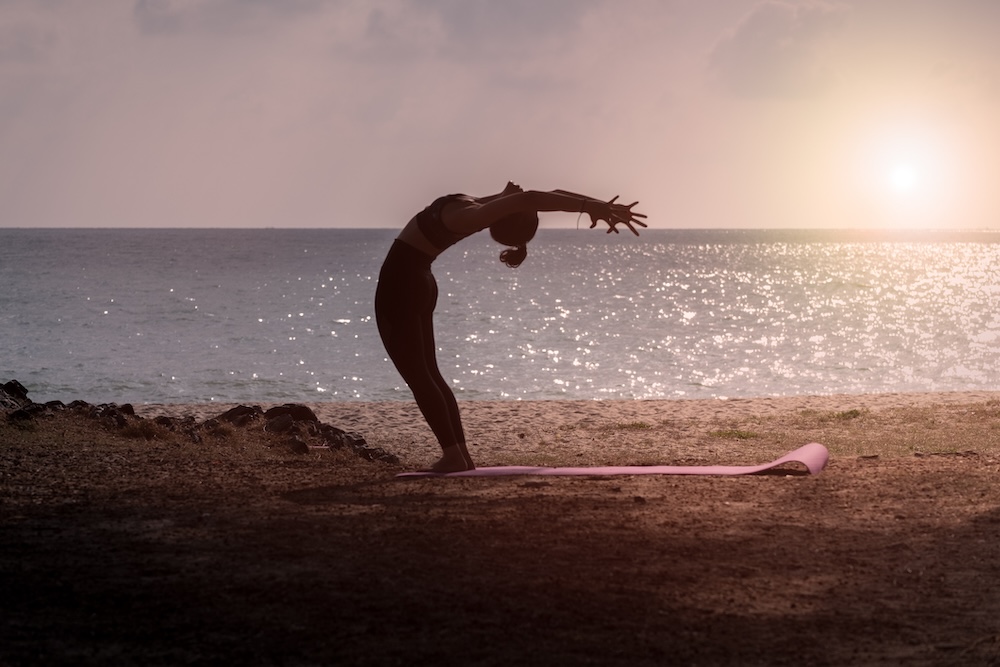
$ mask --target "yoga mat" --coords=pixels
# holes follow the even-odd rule
[[[809,443],[769,463],[753,466],[620,466],[598,467],[544,467],[514,466],[484,467],[473,470],[451,473],[413,472],[400,473],[397,477],[471,477],[528,475],[573,476],[650,475],[746,475],[767,471],[789,462],[803,463],[811,474],[818,474],[826,466],[829,456],[828,450],[820,443]]]

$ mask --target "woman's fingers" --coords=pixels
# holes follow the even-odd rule
[[[634,220],[629,223],[627,223],[630,229],[634,235],[639,236],[639,232],[632,225],[633,223],[642,227],[643,228],[647,228],[647,225],[638,220]]]
[[[632,208],[637,205],[638,201],[628,205],[616,204],[618,197],[617,195],[606,203],[607,208],[604,216],[593,211],[589,212],[591,220],[590,228],[594,228],[599,221],[605,221],[608,225],[607,233],[621,233],[617,228],[618,224],[625,224],[634,235],[639,236],[639,233],[634,224],[646,229],[647,225],[639,219],[646,218],[645,214],[633,212]]]
[[[647,224],[635,219],[620,219],[622,220],[608,221],[609,227],[606,233],[618,233],[617,224],[625,224],[635,236],[639,236],[639,231],[632,225],[638,225],[643,228],[647,228]]]
[[[629,213],[635,218],[644,218],[648,217],[647,215],[631,211],[631,209],[640,202],[636,201],[626,207],[629,209]]]

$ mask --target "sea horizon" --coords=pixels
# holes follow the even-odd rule
[[[1000,235],[996,230],[802,229],[649,229],[639,237],[586,229],[541,228],[522,267],[513,271],[497,263],[498,246],[484,234],[468,239],[434,262],[440,292],[436,321],[439,362],[460,400],[705,398],[997,390],[1000,380]],[[19,380],[36,400],[154,403],[410,400],[410,394],[387,358],[374,325],[372,302],[380,264],[398,228],[50,228],[0,228],[0,380]]]

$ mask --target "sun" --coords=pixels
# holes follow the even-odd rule
[[[884,119],[858,136],[856,160],[853,175],[866,210],[866,219],[877,225],[916,227],[940,226],[948,224],[955,212],[959,181],[957,156],[954,143],[943,128],[932,122],[904,122],[900,120]]]
[[[921,184],[921,171],[913,162],[907,161],[895,163],[890,169],[888,175],[888,183],[892,191],[900,195],[906,195],[915,192]]]
[[[878,179],[884,192],[893,200],[924,200],[935,197],[941,180],[941,171],[943,159],[940,148],[932,138],[925,134],[921,136],[896,137],[895,140],[886,142],[878,159]]]

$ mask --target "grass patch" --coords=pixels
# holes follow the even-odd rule
[[[736,429],[721,429],[723,430],[710,431],[709,435],[715,438],[733,440],[748,440],[760,437],[758,433],[751,431]]]
[[[852,409],[847,411],[835,412],[832,415],[832,420],[837,421],[847,421],[856,419],[864,415],[866,412],[858,409]]]
[[[606,433],[613,432],[626,431],[631,432],[649,430],[653,428],[652,425],[642,421],[634,421],[632,422],[621,422],[610,425],[601,426],[598,430]]]
[[[824,444],[836,455],[879,455],[885,457],[908,457],[918,453],[996,452],[1000,446],[1000,410],[994,401],[990,403],[894,407],[873,411],[866,408],[836,412],[804,410],[787,417],[776,417],[769,426],[769,430],[786,434],[793,444],[814,441]]]
[[[805,420],[823,423],[849,422],[869,416],[870,412],[868,409],[852,409],[844,411],[829,411],[803,410],[798,415]]]

